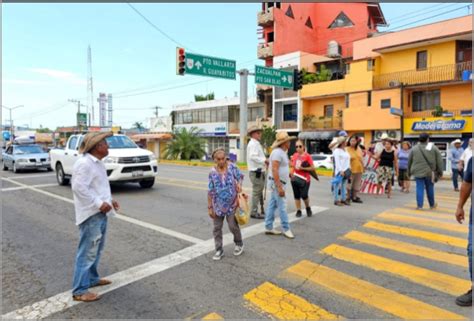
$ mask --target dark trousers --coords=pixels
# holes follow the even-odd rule
[[[218,216],[213,220],[214,222],[213,236],[214,236],[216,252],[218,250],[222,250],[223,246],[223,231],[224,218],[226,218],[228,225],[229,229],[234,237],[234,243],[239,246],[243,245],[240,227],[237,222],[233,213],[232,215],[222,216]]]
[[[458,169],[453,168],[452,171],[452,180],[454,189],[458,189],[458,176],[460,176],[462,182],[463,176],[463,171],[459,171]]]

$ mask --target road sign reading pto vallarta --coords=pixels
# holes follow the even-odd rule
[[[260,84],[272,86],[277,86],[287,88],[293,88],[293,84],[294,80],[293,71],[288,71],[277,69],[260,66],[255,66],[255,83]]]
[[[229,79],[236,79],[236,62],[233,60],[224,59],[196,54],[190,53],[186,53],[186,65],[185,63],[186,74],[220,78]]]

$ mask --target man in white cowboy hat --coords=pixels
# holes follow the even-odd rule
[[[112,136],[112,132],[92,132],[85,135],[79,151],[83,155],[75,162],[72,175],[72,187],[76,217],[76,223],[79,227],[80,237],[76,258],[72,292],[73,300],[88,302],[99,300],[100,296],[87,290],[92,287],[110,284],[110,280],[99,278],[97,270],[104,244],[107,226],[107,214],[112,214],[119,209],[119,204],[112,199],[110,185],[108,180],[105,166],[101,160],[108,155],[107,137]]]
[[[247,133],[250,138],[250,140],[247,146],[247,163],[250,180],[252,184],[251,218],[262,219],[265,217],[263,192],[265,185],[265,174],[268,161],[266,157],[262,146],[260,142],[263,130],[260,126],[253,125],[248,129]],[[258,208],[259,202],[261,207],[261,214],[258,213]]]
[[[458,184],[458,176],[460,176],[462,182],[463,174],[463,169],[459,170],[458,167],[461,157],[464,152],[464,150],[462,147],[462,141],[459,139],[457,139],[452,142],[452,147],[449,151],[448,159],[449,159],[451,163],[452,175],[452,179],[454,191],[459,191]]]
[[[265,220],[265,234],[272,235],[282,235],[281,231],[277,230],[273,227],[275,211],[278,208],[280,215],[281,224],[283,231],[283,235],[288,238],[293,239],[294,237],[289,224],[287,210],[287,202],[285,190],[290,181],[289,174],[290,174],[289,165],[288,150],[290,146],[290,141],[296,139],[296,137],[290,137],[287,132],[278,132],[276,135],[276,139],[272,146],[273,151],[272,152],[269,159],[270,165],[268,185],[272,194],[267,209]]]

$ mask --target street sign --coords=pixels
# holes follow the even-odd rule
[[[255,83],[265,85],[275,86],[287,88],[293,88],[294,78],[293,71],[288,71],[277,69],[260,66],[255,66]]]
[[[403,110],[398,108],[391,107],[390,110],[390,112],[392,115],[401,116],[399,117],[403,116]]]
[[[83,127],[87,126],[87,113],[77,113],[77,122],[78,126],[82,126]]]
[[[194,75],[210,77],[229,79],[236,79],[236,61],[220,58],[213,57],[190,53],[185,53],[186,59],[185,70],[186,74],[190,74]]]

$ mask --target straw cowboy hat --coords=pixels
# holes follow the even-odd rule
[[[280,146],[281,145],[286,142],[297,139],[297,137],[295,137],[289,136],[287,132],[278,132],[276,135],[276,139],[274,143],[272,144],[271,148],[273,149]]]
[[[85,154],[95,147],[97,144],[103,140],[108,137],[113,136],[113,132],[90,132],[85,135],[79,150],[79,153]]]
[[[387,133],[383,133],[380,139],[381,140],[394,140],[390,137],[389,137]]]
[[[253,125],[249,127],[247,131],[247,135],[249,136],[254,132],[259,131],[263,131],[263,130],[260,126],[254,125]]]
[[[332,141],[334,142],[331,142],[332,146],[333,147],[337,147],[343,143],[343,142],[347,141],[347,137],[341,136],[337,137]]]
[[[453,146],[455,144],[462,144],[462,141],[459,139],[457,139],[452,142]]]

